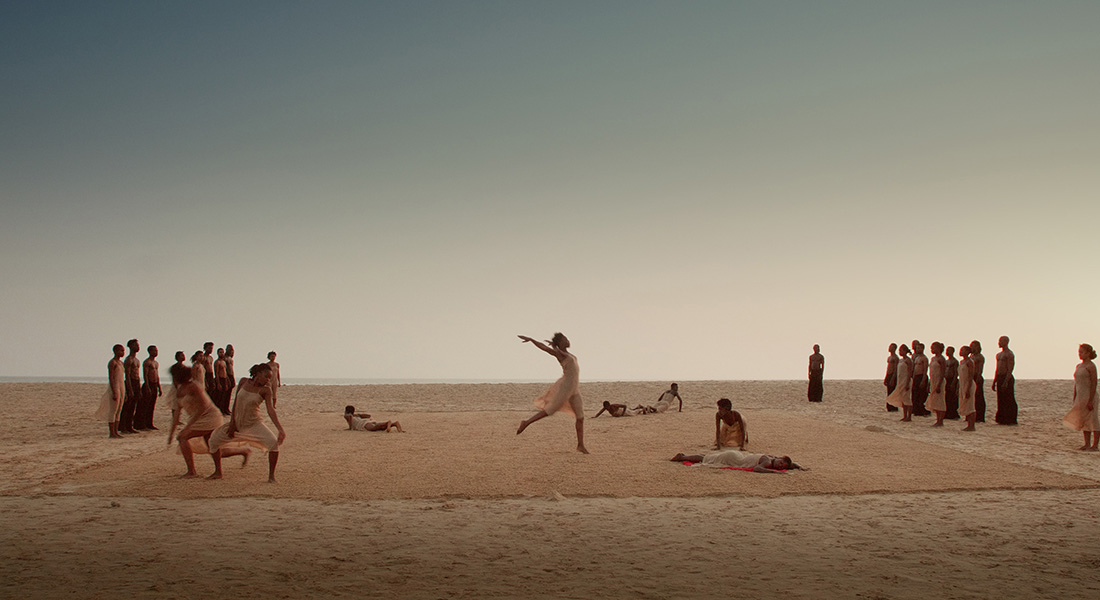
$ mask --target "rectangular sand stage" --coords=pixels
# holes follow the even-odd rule
[[[1069,382],[1020,382],[1021,427],[986,426],[964,435],[958,422],[933,430],[927,418],[903,425],[883,409],[881,384],[873,382],[827,382],[825,404],[809,405],[800,382],[681,382],[684,412],[631,418],[591,417],[602,402],[653,403],[665,383],[583,383],[589,457],[575,453],[572,419],[556,415],[515,436],[515,428],[545,384],[362,386],[289,386],[280,391],[280,415],[287,429],[276,484],[266,484],[266,459],[258,452],[244,470],[231,458],[222,481],[179,480],[184,462],[166,443],[167,411],[157,410],[161,431],[107,441],[105,426],[88,420],[103,387],[78,384],[0,384],[0,511],[0,587],[7,597],[302,597],[710,597],[880,598],[1095,597],[1100,594],[1100,456],[1073,451],[1080,437],[1057,422],[1069,403]],[[705,452],[713,441],[713,401],[728,396],[749,422],[750,451],[788,454],[811,470],[771,475],[684,466],[667,460],[677,452]],[[340,412],[349,403],[380,418],[401,420],[406,434],[347,431]],[[199,456],[199,472],[211,472],[209,457]]]

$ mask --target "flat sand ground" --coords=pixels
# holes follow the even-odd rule
[[[244,469],[230,459],[222,481],[179,480],[183,460],[166,442],[168,412],[158,409],[158,431],[107,441],[105,426],[90,420],[103,387],[89,384],[0,384],[0,598],[232,597],[585,598],[828,598],[1100,598],[1100,454],[1076,452],[1081,436],[1059,423],[1073,393],[1069,381],[1019,381],[1020,427],[980,426],[977,433],[963,434],[957,421],[935,430],[927,418],[904,424],[883,409],[883,388],[877,381],[827,382],[825,404],[809,405],[801,382],[681,382],[684,412],[631,418],[591,418],[603,400],[632,404],[655,401],[665,383],[585,383],[587,457],[574,452],[573,421],[556,415],[515,436],[515,428],[545,384],[292,386],[281,389],[279,407],[289,438],[282,448],[277,484],[266,484],[266,459],[258,453]],[[676,452],[705,452],[713,441],[713,401],[728,396],[749,422],[751,451],[790,455],[811,470],[776,476],[687,466],[667,461]],[[406,434],[348,432],[339,413],[349,403],[380,418],[400,419]],[[200,472],[211,472],[209,458],[199,457]]]

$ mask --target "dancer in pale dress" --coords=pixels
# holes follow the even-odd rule
[[[113,348],[113,357],[108,364],[109,386],[102,398],[99,406],[95,414],[95,419],[107,422],[109,429],[109,438],[121,438],[118,428],[120,414],[124,399],[125,374],[122,359],[125,353],[125,347],[117,343]]]
[[[181,413],[185,412],[189,419],[175,439],[179,444],[179,449],[187,467],[187,472],[180,478],[193,478],[198,477],[194,462],[194,452],[205,452],[208,441],[214,431],[223,425],[222,414],[206,393],[201,371],[197,366],[190,368],[178,362],[169,368],[175,392],[171,399],[172,422],[168,436],[168,445],[172,443],[175,432],[181,421]],[[223,448],[221,456],[242,455],[246,464],[251,450],[244,448],[234,448],[230,450]]]
[[[935,413],[937,419],[933,426],[942,427],[947,411],[945,388],[945,375],[947,362],[943,355],[944,347],[943,343],[937,341],[932,343],[931,348],[933,355],[930,361],[930,369],[929,386],[930,394],[928,398],[926,407]]]
[[[355,407],[351,405],[345,406],[344,418],[348,425],[348,430],[367,431],[386,431],[387,433],[394,429],[401,433],[405,432],[398,421],[388,421],[380,422],[370,421],[371,415],[366,413],[356,413]]]
[[[517,431],[517,435],[521,434],[529,425],[560,410],[565,413],[574,415],[577,440],[577,451],[588,454],[583,442],[583,424],[584,418],[582,397],[579,392],[579,368],[576,357],[568,352],[570,342],[564,334],[557,332],[549,342],[549,346],[523,335],[518,336],[524,343],[531,342],[538,348],[555,357],[562,366],[563,374],[546,392],[533,402],[539,411],[531,417],[522,421]]]
[[[208,479],[222,479],[221,460],[224,455],[222,447],[230,441],[243,441],[267,450],[269,461],[269,482],[275,483],[275,472],[279,454],[279,446],[285,440],[286,435],[276,413],[270,383],[272,374],[271,367],[264,362],[253,366],[250,370],[251,378],[242,378],[236,390],[229,422],[213,432],[209,441],[210,451],[215,463],[215,471]],[[268,416],[279,432],[277,436],[263,423],[260,412],[260,405],[266,406]]]
[[[1093,361],[1098,355],[1090,344],[1082,344],[1079,348],[1079,357],[1082,362],[1077,366],[1074,376],[1074,402],[1073,407],[1063,419],[1064,424],[1072,428],[1083,432],[1084,444],[1079,450],[1088,451],[1100,451],[1100,410],[1097,410],[1097,368]]]
[[[747,425],[739,412],[732,409],[732,402],[725,397],[717,401],[718,408],[715,419],[716,427],[715,450],[735,447],[743,451],[749,440],[747,432]]]
[[[705,455],[695,454],[691,455],[680,453],[669,460],[676,462],[685,462],[696,463],[712,467],[733,467],[747,469],[760,473],[782,473],[787,470],[795,469],[806,470],[786,456],[777,457],[773,455],[750,453],[732,449],[728,449],[709,453]]]
[[[614,404],[604,400],[603,407],[592,417],[595,418],[606,412],[613,417],[624,417],[640,415],[646,413],[645,408],[640,405],[632,409],[623,404]]]
[[[974,363],[971,357],[972,351],[968,345],[961,345],[959,351],[960,360],[958,368],[959,384],[959,407],[958,411],[961,417],[965,419],[967,424],[963,431],[971,432],[975,431],[976,414],[975,397]]]
[[[898,348],[899,360],[896,375],[896,386],[894,390],[887,398],[888,403],[898,408],[902,409],[903,415],[900,421],[911,421],[912,411],[912,400],[911,395],[912,381],[912,360],[909,356],[909,347],[903,344]]]

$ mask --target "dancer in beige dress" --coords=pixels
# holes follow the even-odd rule
[[[388,433],[392,430],[396,430],[400,433],[405,433],[399,421],[383,421],[379,422],[371,421],[371,415],[366,413],[356,413],[354,405],[348,405],[345,407],[344,418],[348,425],[348,430],[363,431],[384,431]]]
[[[1100,410],[1097,410],[1097,369],[1093,361],[1098,355],[1090,344],[1082,344],[1079,348],[1079,356],[1081,363],[1077,366],[1074,376],[1074,402],[1073,407],[1063,419],[1064,424],[1072,428],[1083,432],[1084,444],[1079,450],[1088,451],[1098,451],[1100,442]]]
[[[903,415],[900,421],[911,421],[913,407],[912,402],[912,360],[909,356],[909,347],[903,344],[898,348],[899,360],[896,375],[896,386],[894,390],[887,398],[887,403],[902,410]]]
[[[715,417],[716,427],[715,450],[735,447],[743,451],[749,440],[747,432],[747,425],[739,412],[732,409],[732,402],[725,397],[717,401],[718,410]]]
[[[932,343],[931,348],[933,355],[930,361],[929,389],[930,393],[926,405],[927,409],[935,413],[936,419],[933,427],[942,427],[947,410],[945,380],[945,375],[947,362],[943,355],[944,349],[944,344],[937,341]]]
[[[253,366],[250,370],[251,378],[242,378],[236,390],[229,422],[213,432],[209,441],[210,451],[215,463],[215,471],[208,479],[222,479],[221,460],[224,455],[222,447],[230,442],[242,441],[267,450],[269,461],[269,482],[275,483],[275,472],[279,454],[279,446],[287,438],[274,406],[273,394],[270,387],[271,367],[264,362]],[[279,432],[277,436],[263,423],[260,411],[261,404],[266,406],[268,416]]]
[[[558,360],[564,373],[547,391],[534,401],[534,405],[540,410],[531,417],[522,421],[517,431],[517,435],[521,434],[529,425],[558,411],[574,415],[577,440],[577,451],[588,454],[583,441],[583,424],[584,418],[582,397],[579,392],[579,367],[576,357],[568,352],[570,342],[564,334],[557,331],[547,345],[523,335],[517,336],[525,343],[529,342]]]
[[[968,345],[961,345],[959,351],[960,362],[958,367],[959,383],[959,415],[966,420],[967,425],[962,431],[974,432],[976,417],[975,396],[974,363],[971,357],[972,351]]]
[[[702,455],[696,454],[691,455],[680,453],[669,460],[676,462],[689,462],[717,468],[726,467],[732,467],[752,470],[759,473],[782,473],[787,470],[795,469],[800,470],[806,470],[786,456],[777,456],[744,452],[739,450],[731,449],[726,449]]]
[[[206,445],[212,433],[223,424],[222,414],[209,397],[205,390],[204,381],[200,376],[202,371],[197,367],[188,368],[179,362],[171,367],[170,371],[175,392],[171,399],[172,422],[168,436],[168,444],[172,443],[175,432],[181,421],[181,413],[187,413],[188,420],[176,438],[188,471],[180,478],[193,478],[198,477],[194,462],[194,454],[207,452]],[[251,451],[246,448],[235,448],[231,451],[223,450],[222,455],[244,455],[246,464]]]
[[[95,414],[95,420],[107,422],[109,429],[109,438],[121,438],[118,428],[119,419],[124,397],[125,376],[122,358],[125,354],[125,347],[117,343],[113,348],[113,357],[108,364],[109,385]]]

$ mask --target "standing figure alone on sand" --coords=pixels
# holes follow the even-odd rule
[[[554,356],[559,362],[563,371],[562,375],[547,391],[533,402],[539,411],[528,419],[521,421],[517,434],[521,434],[529,425],[560,410],[566,413],[574,415],[577,439],[577,451],[588,454],[583,442],[583,424],[584,418],[582,397],[579,392],[579,367],[576,357],[567,351],[570,345],[568,338],[558,331],[549,342],[548,346],[529,337],[521,335],[517,336],[525,343],[530,342],[540,349]]]
[[[808,373],[809,382],[807,395],[810,402],[821,402],[823,398],[823,373],[825,366],[825,358],[820,352],[820,346],[816,344],[813,347],[813,353],[809,356]]]
[[[912,409],[911,389],[913,380],[911,376],[912,370],[912,361],[909,355],[909,348],[903,343],[898,350],[900,356],[896,376],[897,386],[887,399],[888,403],[902,410],[903,414],[901,421],[911,421]]]
[[[1081,344],[1079,348],[1079,357],[1082,361],[1077,367],[1074,374],[1074,402],[1073,407],[1063,419],[1064,424],[1072,428],[1083,432],[1084,444],[1079,450],[1086,451],[1100,451],[1100,413],[1097,409],[1097,369],[1093,361],[1098,355],[1090,344]],[[1090,446],[1090,433],[1092,440]]]

